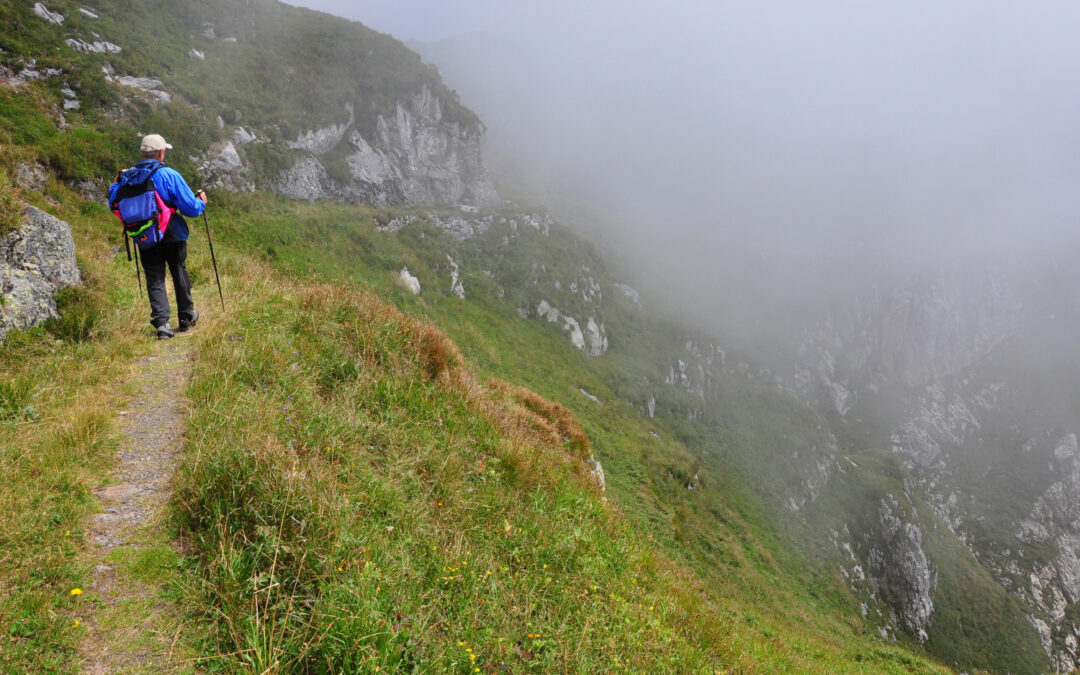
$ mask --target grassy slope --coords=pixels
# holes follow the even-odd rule
[[[874,600],[845,592],[830,531],[842,531],[851,514],[873,509],[886,493],[904,494],[898,468],[870,463],[871,470],[854,472],[832,483],[821,503],[799,518],[775,506],[783,502],[784,486],[798,483],[801,471],[785,459],[790,448],[827,443],[813,432],[825,423],[785,396],[737,375],[723,380],[717,417],[700,425],[680,422],[680,398],[669,394],[663,420],[645,420],[625,400],[644,400],[636,388],[643,372],[654,380],[663,376],[651,370],[659,355],[675,353],[688,334],[685,329],[650,320],[610,295],[605,316],[612,336],[636,336],[616,343],[603,359],[590,359],[568,345],[564,336],[547,323],[520,321],[513,307],[529,302],[511,297],[496,301],[494,283],[476,271],[508,264],[524,270],[529,259],[569,268],[583,255],[595,270],[598,266],[590,250],[572,252],[574,238],[524,237],[499,257],[479,241],[458,245],[436,229],[417,222],[392,238],[373,231],[372,212],[328,205],[316,209],[274,200],[259,204],[240,197],[227,206],[253,226],[222,233],[232,244],[260,254],[280,268],[295,273],[364,281],[378,288],[397,304],[442,324],[486,373],[514,379],[564,403],[582,419],[609,474],[609,485],[630,517],[669,553],[689,563],[704,579],[734,597],[759,596],[758,610],[773,618],[799,616],[812,625],[826,625],[825,616],[835,611],[863,629],[863,621],[854,618],[860,603]],[[989,667],[1016,672],[1042,672],[1045,659],[1022,610],[929,514],[934,534],[927,539],[928,550],[940,576],[929,650],[961,668]],[[430,284],[447,275],[444,251],[467,263],[461,269],[470,298],[465,303]],[[426,281],[424,300],[418,300],[391,282],[403,264]],[[703,489],[692,493],[682,488],[693,474],[701,474]],[[578,392],[580,386],[607,403],[598,406]],[[888,619],[869,617],[867,628]],[[864,534],[873,536],[874,526],[868,522]],[[501,238],[493,231],[487,241]]]
[[[270,664],[319,670],[430,669],[449,671],[512,669],[652,670],[907,671],[929,665],[850,634],[823,639],[818,631],[760,618],[753,597],[718,599],[680,565],[669,560],[591,486],[580,460],[585,451],[572,418],[524,391],[476,378],[440,332],[399,313],[356,286],[300,283],[236,252],[225,257],[230,305],[228,320],[209,314],[199,334],[186,469],[178,481],[175,523],[192,548],[179,582],[169,570],[156,578],[185,587],[190,616],[211,618],[216,633],[184,632],[188,645],[219,657],[224,668]],[[110,418],[100,399],[116,385],[115,359],[150,349],[122,259],[113,256],[107,213],[56,187],[61,215],[73,222],[95,299],[96,323],[71,311],[66,322],[12,337],[1,353],[5,382],[29,382],[5,416],[4,455],[17,492],[6,496],[17,534],[4,532],[8,563],[0,568],[5,593],[0,605],[0,628],[9,640],[1,653],[7,670],[71,667],[78,602],[93,602],[92,593],[66,594],[85,579],[83,526],[96,508],[88,490],[101,481],[110,462]],[[191,267],[198,284],[207,280],[208,260],[196,252]]]
[[[193,552],[176,567],[150,574],[176,599],[186,597],[189,618],[211,618],[211,635],[188,626],[182,636],[187,648],[219,657],[225,669],[276,662],[313,669],[385,666],[445,670],[524,668],[667,670],[927,671],[928,664],[861,638],[840,620],[814,616],[812,607],[786,620],[779,608],[787,592],[768,590],[774,578],[758,573],[751,559],[716,593],[649,539],[641,520],[604,501],[586,477],[581,442],[564,443],[576,423],[528,393],[476,377],[441,333],[402,315],[349,281],[322,285],[297,282],[241,252],[250,229],[235,226],[226,199],[218,219],[231,313],[215,320],[211,310],[199,335],[187,468],[179,482],[174,521]],[[114,430],[105,400],[118,404],[116,362],[151,349],[122,256],[116,257],[109,215],[52,182],[45,193],[19,195],[54,209],[74,225],[89,285],[61,323],[10,337],[0,356],[6,390],[2,454],[13,489],[3,495],[14,529],[4,532],[0,631],[8,638],[1,656],[7,670],[69,669],[78,634],[79,603],[93,602],[92,593],[68,595],[88,578],[85,526],[96,507],[89,490],[108,475]],[[634,506],[657,498],[633,479],[635,461],[610,452],[614,485],[627,481],[625,511],[662,514],[670,505]],[[642,440],[643,430],[626,429],[626,416],[613,413],[595,435],[613,448]],[[271,201],[264,214],[281,224],[327,217],[324,209]],[[326,264],[326,255],[288,247],[284,226],[276,259],[285,270]],[[544,330],[517,336],[523,344],[539,339],[568,367],[581,356]],[[211,269],[196,247],[191,274],[204,291]],[[370,237],[389,261],[403,252],[389,235]],[[547,378],[564,371],[558,363],[540,369]],[[485,358],[496,359],[502,344],[490,343]],[[368,273],[390,288],[378,265]],[[756,548],[749,526],[738,534]],[[402,303],[417,302],[390,290]],[[237,198],[236,214],[249,205]]]
[[[269,359],[273,376],[283,378],[302,364],[266,356],[284,341],[307,342],[318,363],[307,375],[316,380],[338,367],[346,369],[350,353],[337,354],[341,345],[329,344],[313,334],[321,332],[296,320],[288,336],[267,333],[263,306],[279,307],[285,316],[314,292],[282,278],[270,289],[257,283],[271,274],[246,257],[264,258],[287,275],[313,276],[352,289],[357,283],[368,284],[398,307],[444,325],[465,350],[479,372],[521,382],[554,399],[564,401],[584,420],[598,455],[609,469],[609,486],[622,512],[612,513],[604,506],[593,519],[599,532],[630,532],[638,547],[628,549],[616,541],[586,542],[586,546],[603,549],[600,559],[617,565],[612,569],[624,571],[621,560],[647,561],[669,585],[685,588],[686,596],[672,595],[677,610],[653,627],[654,617],[642,615],[640,605],[628,615],[629,625],[640,633],[648,627],[654,644],[666,642],[673,645],[678,657],[697,664],[720,663],[746,669],[863,670],[870,671],[927,667],[898,650],[882,649],[861,637],[862,623],[849,617],[852,599],[830,591],[818,597],[817,582],[808,590],[801,587],[807,571],[804,560],[791,557],[777,539],[767,498],[744,480],[751,469],[731,446],[746,439],[724,440],[688,425],[657,426],[640,420],[635,410],[623,410],[616,404],[597,406],[576,392],[580,385],[610,403],[632,386],[627,365],[649,356],[650,348],[612,353],[607,370],[586,367],[597,364],[569,347],[553,327],[516,321],[511,309],[494,304],[460,303],[454,298],[433,295],[429,302],[408,296],[389,281],[402,263],[433,278],[439,271],[437,247],[400,245],[410,234],[398,239],[373,233],[365,211],[336,206],[323,208],[291,204],[271,198],[232,198],[216,201],[215,221],[225,245],[222,264],[255,271],[225,279],[232,298],[238,288],[261,287],[265,293],[250,298],[246,311],[231,315],[237,326],[250,326],[245,347],[263,350],[253,357]],[[81,251],[93,251],[94,260],[82,262],[97,280],[91,287],[97,299],[90,314],[70,313],[76,327],[54,329],[78,337],[69,344],[56,344],[41,330],[10,340],[3,353],[4,378],[14,384],[8,398],[14,411],[3,423],[20,435],[4,434],[5,459],[18,469],[16,484],[26,486],[12,493],[10,513],[49,534],[30,544],[20,539],[11,549],[36,562],[30,578],[24,566],[4,571],[1,581],[9,591],[0,612],[0,633],[9,633],[22,648],[3,652],[16,669],[48,659],[60,664],[78,633],[63,629],[64,585],[78,582],[80,545],[63,546],[56,538],[79,532],[59,525],[83,522],[95,507],[86,490],[104,475],[103,466],[78,478],[70,490],[52,489],[42,483],[41,470],[17,464],[31,457],[41,463],[43,456],[26,449],[49,446],[61,454],[48,460],[48,466],[81,465],[82,458],[91,448],[102,464],[108,459],[109,426],[98,417],[80,423],[86,438],[76,443],[56,442],[67,432],[60,421],[50,419],[51,412],[73,407],[70,390],[107,392],[113,383],[84,381],[95,369],[87,367],[53,390],[43,375],[51,359],[62,357],[88,360],[104,370],[128,348],[136,352],[147,347],[129,339],[142,318],[127,314],[133,295],[118,280],[120,264],[106,253],[111,247],[104,235],[109,225],[102,209],[85,204],[54,182],[47,187],[48,195],[27,195],[36,204],[46,197],[59,203],[62,215],[76,224]],[[116,104],[116,93],[99,74],[100,56],[75,56],[62,46],[57,53],[41,46],[55,44],[80,26],[74,2],[54,6],[70,16],[64,28],[54,28],[35,18],[27,19],[25,8],[1,7],[6,23],[16,29],[3,35],[3,46],[11,53],[39,56],[39,67],[63,66],[68,81],[78,77],[85,110],[66,114],[77,126],[67,130],[57,127],[60,82],[55,79],[15,92],[0,88],[0,136],[5,144],[0,159],[9,170],[15,162],[40,157],[60,179],[73,180],[95,177],[103,168],[125,166],[137,134],[129,124],[134,118],[196,148],[210,141],[218,133],[209,118],[213,110],[194,111],[181,100],[158,109],[136,106],[126,112],[130,122],[110,121],[101,111]],[[266,608],[230,588],[222,569],[235,571],[230,560],[217,560],[214,553],[236,546],[236,560],[254,570],[264,559],[261,552],[287,546],[268,534],[266,523],[284,522],[277,514],[237,512],[236,526],[217,535],[203,520],[217,506],[184,500],[178,508],[178,521],[193,540],[219,546],[185,562],[193,571],[189,579],[201,579],[196,597],[207,603],[201,610],[221,620],[219,636],[201,643],[207,652],[227,651],[229,645],[253,649],[268,637],[290,637],[293,654],[314,654],[304,635],[321,635],[322,625],[309,620],[308,633],[272,628],[260,635],[250,612]],[[216,335],[222,344],[205,344],[206,362],[200,364],[200,378],[195,384],[197,416],[246,396],[252,393],[213,368],[234,366],[226,357],[247,354],[218,352],[228,335],[208,317],[206,334]],[[417,393],[433,387],[406,370],[383,378],[390,383],[361,394],[382,402],[420,417],[433,406],[462,407],[453,392]],[[265,460],[268,496],[293,495],[302,492],[273,472],[281,461],[292,460],[299,436],[292,428],[269,425],[258,436],[269,448]],[[229,461],[252,461],[246,456],[230,457],[233,436],[223,433],[199,441],[207,452],[222,452],[221,463],[191,476],[190,489],[209,498],[221,469],[243,487],[243,474],[229,473]],[[459,425],[474,431],[468,438],[488,450],[477,457],[500,456],[490,448],[503,446],[504,442],[493,420],[476,422],[477,411],[466,411]],[[601,588],[577,567],[560,571],[563,590],[545,600],[545,617],[559,616],[555,609],[571,607],[567,588]],[[686,445],[704,444],[716,453],[704,481],[715,487],[706,494],[687,494],[680,481],[698,471],[701,453],[687,451]],[[400,516],[428,537],[430,533],[415,515],[424,511],[413,495],[400,499],[392,481],[386,503],[397,506]],[[457,447],[430,429],[418,428],[388,434],[395,447],[415,441]],[[528,502],[533,484],[496,473],[501,482],[507,480],[505,510]],[[319,590],[319,597],[336,597],[341,588],[303,566],[306,582]],[[640,590],[634,576],[616,575],[609,604]],[[565,493],[568,469],[564,467],[541,482],[550,498]],[[636,647],[619,637],[608,650],[596,648],[597,658],[628,657],[621,651]],[[328,480],[321,472],[328,461],[314,452],[298,459],[316,464],[298,470]],[[197,282],[206,283],[210,272],[206,259],[194,253],[191,270]],[[582,515],[571,513],[562,521],[550,514],[550,501],[531,518],[537,522],[572,522]],[[109,60],[131,69],[147,55],[130,45],[123,58]],[[689,636],[685,634],[685,612],[693,612],[700,625],[719,627]],[[183,81],[193,73],[186,67],[171,73],[148,73],[165,77],[184,94]],[[423,648],[421,658],[434,658],[441,667],[447,667],[447,653],[436,644]],[[317,523],[327,515],[329,506],[313,496],[303,504],[315,515]],[[277,387],[296,386],[318,392],[316,384],[302,379],[275,379]],[[471,551],[484,553],[493,564],[502,555],[489,540]],[[615,605],[599,604],[594,617],[622,616]],[[583,640],[587,625],[563,620],[562,625]],[[661,330],[665,344],[683,339],[679,328]],[[359,489],[348,477],[334,476],[342,492]],[[392,430],[400,426],[403,416],[375,421]],[[168,43],[170,53],[185,54],[185,39]],[[489,637],[506,627],[492,620],[484,624]],[[483,280],[474,270],[466,282],[472,288],[482,288]],[[54,525],[39,520],[50,511],[42,505],[55,504]],[[352,411],[360,399],[333,402],[344,411]],[[369,460],[370,447],[359,445],[355,459]],[[369,481],[400,477],[386,471],[368,476]],[[190,11],[198,3],[175,3],[175,11]],[[280,110],[262,111],[245,107],[249,114],[279,115]],[[704,580],[713,590],[702,595],[695,579]],[[342,519],[338,524],[346,528],[363,527],[354,520]],[[547,664],[568,652],[550,649]],[[321,560],[319,571],[334,570],[333,561]],[[836,580],[826,573],[824,587],[836,589]],[[586,506],[596,499],[587,489],[581,498]],[[507,525],[496,518],[488,523],[496,530]],[[576,543],[564,540],[553,550],[560,551]],[[177,154],[177,167],[188,170],[186,160]],[[754,406],[755,397],[746,397],[741,405]],[[32,414],[24,410],[27,400],[36,406]],[[324,323],[333,323],[334,313],[327,311]],[[323,659],[329,648],[320,645],[318,653]],[[316,549],[333,558],[334,549]],[[236,106],[252,106],[255,102],[245,99]],[[253,658],[268,651],[244,652]],[[321,405],[327,402],[315,396],[310,400]],[[333,529],[333,523],[325,522],[318,527]],[[264,569],[247,578],[258,580]],[[149,22],[154,16],[135,13]],[[343,412],[338,416],[347,420],[352,412]],[[661,440],[648,434],[660,430]],[[220,430],[215,424],[205,424],[211,430]],[[217,610],[226,610],[227,622]],[[501,635],[504,642],[514,636]]]

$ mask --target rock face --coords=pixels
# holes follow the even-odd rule
[[[931,595],[936,588],[937,576],[931,569],[923,548],[921,528],[915,523],[909,522],[899,501],[893,495],[889,495],[879,503],[877,528],[883,546],[871,550],[867,556],[868,571],[872,583],[894,611],[903,625],[914,634],[921,643],[929,639],[926,630],[934,611]]]
[[[53,295],[60,289],[80,283],[80,277],[76,264],[74,244],[69,226],[62,221],[31,206],[25,206],[23,212],[24,220],[23,225],[0,240],[0,342],[10,330],[25,330],[58,315]]]
[[[395,114],[378,116],[372,138],[365,138],[354,126],[355,116],[352,104],[346,107],[343,122],[323,128],[305,131],[287,146],[310,153],[281,174],[273,183],[273,189],[288,197],[309,200],[331,198],[382,205],[427,206],[455,204],[490,205],[499,200],[491,178],[484,167],[481,154],[483,132],[481,127],[471,127],[445,118],[443,101],[426,86],[409,99],[397,103]],[[325,154],[343,151],[348,178],[339,175],[332,178],[324,165]]]
[[[1080,419],[1072,386],[1080,369],[1080,360],[1074,357],[1080,312],[1070,289],[1078,287],[1074,264],[1064,259],[996,266],[993,271],[954,270],[898,288],[876,289],[850,300],[802,336],[786,388],[833,417],[839,427],[874,419],[876,433],[865,447],[890,448],[905,468],[905,500],[918,499],[931,510],[934,524],[920,525],[913,509],[883,500],[877,517],[861,529],[877,542],[873,551],[856,547],[857,559],[875,593],[889,604],[898,624],[920,640],[934,639],[935,584],[933,557],[922,541],[928,527],[945,526],[1007,593],[1019,600],[1054,669],[1064,673],[1080,666],[1080,630],[1075,618],[1080,610]]]

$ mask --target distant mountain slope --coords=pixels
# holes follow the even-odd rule
[[[202,172],[208,185],[247,190],[259,186],[302,199],[334,198],[383,204],[422,205],[457,203],[489,204],[498,199],[481,157],[483,125],[441,82],[436,71],[394,39],[353,22],[267,0],[239,1],[184,0],[154,4],[118,1],[98,3],[92,12],[73,2],[54,2],[43,17],[21,2],[0,7],[5,25],[15,27],[0,39],[11,81],[42,79],[57,98],[58,107],[75,122],[105,119],[161,132]]]

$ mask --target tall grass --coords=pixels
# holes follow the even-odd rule
[[[113,262],[108,242],[98,237],[96,225],[77,210],[63,207],[55,213],[73,224],[78,251],[92,271],[84,288],[71,291],[60,301],[62,318],[39,328],[9,333],[0,349],[0,472],[4,477],[0,495],[0,513],[4,514],[5,526],[0,529],[0,672],[73,672],[77,667],[71,658],[86,628],[76,623],[85,616],[93,594],[89,592],[88,523],[99,506],[91,490],[105,482],[113,462],[116,437],[114,412],[129,396],[124,383],[130,358],[146,349],[127,311],[133,298],[119,275],[121,268]],[[107,340],[87,340],[91,333],[106,335]],[[73,588],[88,589],[84,595],[70,595]],[[69,206],[75,198],[64,192]]]
[[[231,300],[229,321],[211,321],[198,332],[198,359],[191,391],[193,417],[173,515],[187,548],[196,554],[191,585],[207,620],[214,622],[216,639],[205,647],[220,668],[301,672],[704,672],[770,670],[789,672],[908,672],[899,652],[823,644],[800,632],[789,634],[753,613],[719,602],[690,572],[669,561],[620,515],[588,475],[589,440],[576,418],[564,407],[517,386],[476,377],[453,343],[435,328],[403,314],[362,289],[291,281],[250,260],[233,258],[233,287],[244,289]],[[914,671],[933,671],[928,663],[912,658]]]

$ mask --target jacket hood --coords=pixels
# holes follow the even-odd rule
[[[138,184],[144,181],[157,170],[166,164],[153,159],[146,159],[137,163],[131,168],[124,173],[124,182],[128,184]]]

